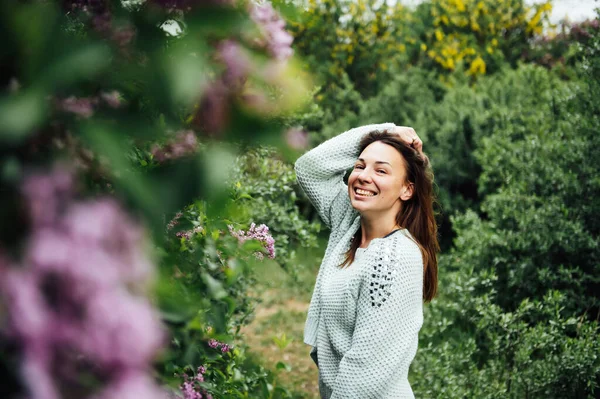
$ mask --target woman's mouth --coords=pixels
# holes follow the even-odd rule
[[[354,188],[354,191],[357,196],[366,197],[372,197],[378,194],[375,193],[375,192],[359,188]]]

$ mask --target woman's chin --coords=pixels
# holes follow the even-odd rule
[[[361,213],[369,210],[370,206],[364,201],[353,199],[352,198],[351,203],[352,207],[356,210]]]

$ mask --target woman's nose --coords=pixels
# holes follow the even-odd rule
[[[372,179],[371,180],[371,175],[368,169],[363,169],[359,175],[358,176],[359,183],[360,182],[370,183]]]

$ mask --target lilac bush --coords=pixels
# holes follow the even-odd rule
[[[277,117],[290,110],[294,92],[286,89],[285,61],[291,54],[291,37],[284,32],[284,24],[272,7],[225,0],[150,0],[136,5],[107,0],[9,1],[0,11],[1,20],[17,22],[30,15],[35,24],[7,23],[2,63],[0,99],[0,140],[7,150],[0,153],[2,198],[0,240],[0,368],[8,371],[8,396],[50,399],[65,397],[92,398],[163,397],[163,385],[173,389],[182,383],[173,376],[185,366],[209,365],[210,390],[196,389],[203,398],[247,390],[252,397],[272,381],[265,370],[245,363],[243,345],[230,346],[252,309],[246,289],[251,283],[248,247],[230,235],[224,219],[235,222],[235,217],[188,224],[179,216],[168,224],[165,238],[162,218],[191,203],[207,203],[192,222],[202,221],[201,213],[217,202],[210,194],[220,189],[202,158],[204,143],[215,139],[236,141],[252,132],[251,142],[282,130]],[[267,230],[254,226],[249,234],[262,242],[269,257],[275,256],[274,243]],[[53,168],[50,173],[30,173],[34,166],[49,165],[61,158],[70,169]],[[181,23],[182,35],[167,35],[161,26],[170,19]],[[161,279],[154,284],[154,266],[144,246],[153,244]],[[240,127],[239,121],[251,122],[255,128]],[[210,338],[218,339],[215,349],[206,344]],[[131,214],[144,220],[147,233]],[[37,45],[26,47],[20,36]],[[214,326],[214,333],[203,330],[208,325]],[[77,170],[78,191],[72,172]],[[208,20],[205,10],[216,16]]]
[[[247,290],[254,282],[250,259],[257,248],[240,245],[250,239],[270,244],[274,255],[274,241],[270,239],[267,226],[252,225],[248,231],[237,231],[225,225],[225,220],[208,213],[203,202],[197,202],[176,213],[172,219],[166,222],[166,235],[172,245],[166,248],[168,252],[167,265],[176,269],[174,283],[183,282],[186,293],[202,293],[200,297],[192,299],[195,306],[194,318],[183,328],[174,331],[173,342],[179,343],[174,347],[175,359],[168,369],[173,377],[171,387],[176,382],[179,388],[179,395],[189,399],[235,397],[238,392],[256,397],[268,397],[268,392],[257,393],[270,383],[268,374],[262,367],[250,366],[246,358],[246,348],[240,340],[240,326],[246,322],[253,309],[254,299],[247,295]],[[210,305],[214,308],[226,306],[232,309],[224,319],[209,310]],[[176,303],[176,308],[181,309],[182,304]],[[181,360],[185,355],[186,361]]]

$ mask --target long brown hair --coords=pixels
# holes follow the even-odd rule
[[[437,276],[438,272],[437,257],[439,246],[437,235],[437,224],[435,219],[434,206],[436,202],[433,186],[434,176],[428,157],[419,153],[395,134],[385,131],[381,132],[375,131],[364,136],[360,143],[359,155],[365,148],[374,142],[378,141],[391,146],[398,150],[405,160],[406,172],[406,179],[414,185],[413,196],[408,200],[403,202],[400,210],[396,217],[397,225],[407,229],[414,238],[421,251],[424,265],[424,277],[423,298],[427,303],[434,298],[437,292]],[[342,267],[350,264],[354,261],[357,249],[360,245],[362,237],[362,230],[360,227],[353,238],[349,249],[346,253]]]

